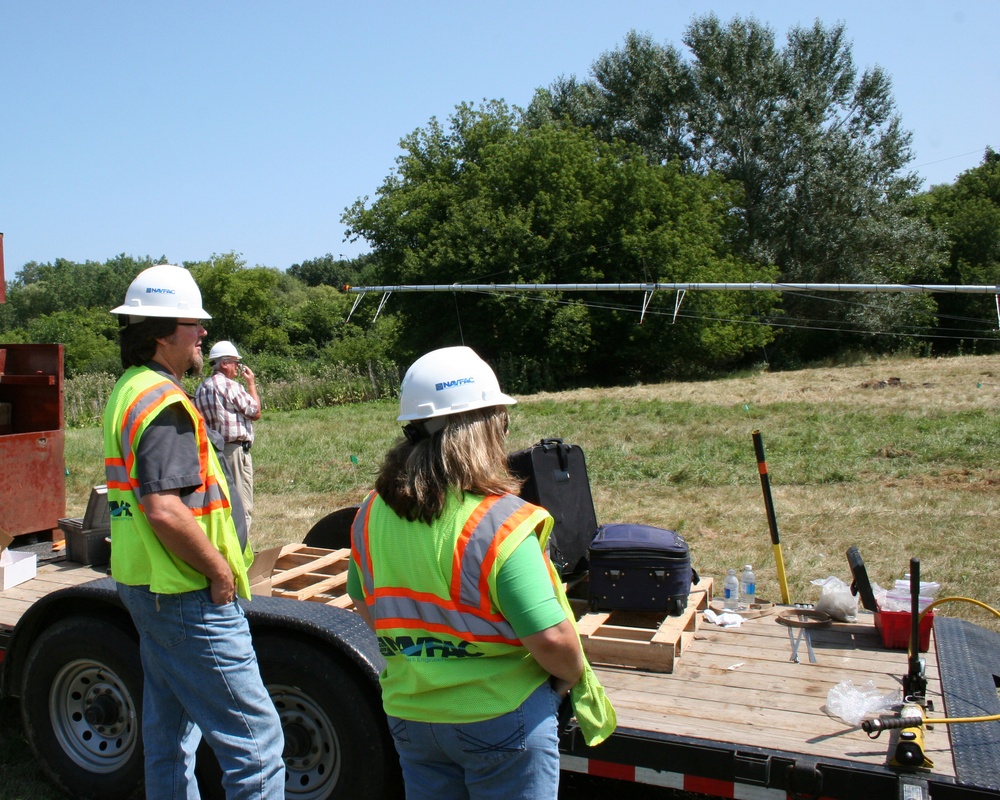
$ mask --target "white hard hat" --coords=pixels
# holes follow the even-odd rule
[[[234,345],[230,341],[222,340],[213,345],[209,354],[209,360],[214,362],[224,357],[232,357],[238,359],[242,359]]]
[[[202,308],[201,292],[189,271],[183,267],[165,264],[146,268],[134,279],[127,290],[124,304],[113,309],[109,313],[134,317],[190,317],[198,319],[211,319],[211,315]]]
[[[413,363],[407,371],[401,384],[399,421],[429,419],[497,405],[512,405],[518,401],[502,392],[493,370],[469,347],[455,346],[436,350],[426,354]]]

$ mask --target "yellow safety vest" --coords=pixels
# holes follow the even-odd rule
[[[226,559],[234,575],[238,595],[250,599],[250,590],[247,569],[253,559],[251,547],[241,548],[231,513],[229,488],[213,445],[209,439],[203,418],[179,385],[152,369],[144,366],[129,368],[115,386],[106,408],[104,420],[104,445],[107,494],[111,514],[112,574],[117,581],[129,585],[148,585],[154,593],[173,594],[207,588],[209,579],[179,558],[162,545],[149,523],[140,498],[135,449],[148,425],[167,407],[177,403],[192,419],[199,456],[200,485],[182,499],[211,543]]]
[[[544,549],[554,521],[547,511],[508,494],[484,497],[470,494],[449,500],[443,516],[432,525],[399,518],[374,491],[365,499],[353,524],[352,557],[358,568],[367,607],[375,621],[376,633],[386,665],[380,678],[385,711],[395,717],[428,722],[469,722],[493,718],[516,708],[549,676],[528,652],[494,604],[496,577],[507,558],[527,536],[537,535]]]

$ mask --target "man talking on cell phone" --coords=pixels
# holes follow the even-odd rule
[[[213,372],[199,387],[195,396],[195,405],[201,412],[208,426],[222,435],[225,441],[224,455],[230,465],[235,485],[234,489],[241,497],[246,520],[246,530],[250,529],[253,510],[253,490],[254,476],[251,450],[254,439],[253,422],[261,417],[261,405],[253,371],[245,365],[235,346],[229,341],[221,340],[212,347],[209,354]],[[245,387],[239,382],[238,377],[243,379]]]

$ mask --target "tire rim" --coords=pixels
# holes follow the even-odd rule
[[[267,688],[279,715],[285,736],[285,750],[284,757],[286,773],[285,786],[286,797],[298,800],[316,800],[327,797],[339,780],[342,760],[340,747],[335,727],[326,713],[310,696],[297,687],[271,684]]]
[[[49,713],[53,731],[62,749],[76,764],[93,773],[112,773],[122,768],[132,755],[138,740],[138,714],[130,692],[121,678],[105,665],[89,659],[79,659],[66,664],[55,676],[49,694]]]

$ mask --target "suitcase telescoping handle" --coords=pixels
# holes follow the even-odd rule
[[[539,442],[539,446],[546,451],[556,450],[559,463],[559,470],[553,470],[554,478],[557,483],[567,482],[569,480],[568,463],[568,453],[570,446],[563,443],[563,438],[544,438]]]

